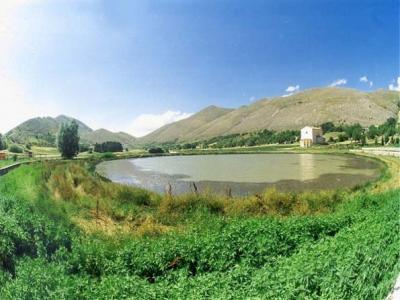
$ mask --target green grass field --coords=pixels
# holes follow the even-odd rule
[[[384,299],[389,292],[400,269],[399,258],[400,238],[398,234],[399,222],[399,159],[383,158],[389,167],[380,181],[354,191],[339,191],[312,193],[287,194],[268,189],[262,196],[233,199],[208,194],[175,196],[161,196],[137,188],[121,186],[101,179],[93,171],[95,161],[57,162],[43,162],[21,167],[0,178],[0,299],[246,299]]]

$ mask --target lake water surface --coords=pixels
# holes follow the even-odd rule
[[[166,185],[171,184],[173,193],[183,193],[191,191],[190,183],[194,181],[201,192],[206,190],[219,193],[225,193],[230,189],[234,195],[241,195],[260,192],[269,187],[274,186],[280,190],[291,191],[346,188],[365,183],[378,178],[380,174],[380,165],[374,160],[363,157],[358,157],[351,155],[301,154],[225,154],[219,155],[168,156],[109,161],[98,164],[97,172],[115,182],[134,185],[158,192],[164,192]]]

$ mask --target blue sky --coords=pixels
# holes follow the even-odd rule
[[[381,88],[399,89],[399,2],[395,0],[350,0],[216,1],[165,0],[161,1],[53,0],[2,0],[0,7],[0,100],[10,113],[0,121],[0,132],[4,132],[29,117],[64,114],[78,118],[95,128],[104,127],[113,130],[124,130],[136,135],[142,135],[168,122],[183,118],[211,104],[227,107],[246,105],[259,98],[285,95],[310,88],[335,84],[369,91]]]

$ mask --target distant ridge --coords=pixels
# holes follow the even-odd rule
[[[229,134],[250,132],[262,129],[278,130],[299,129],[306,125],[318,125],[330,121],[337,124],[341,123],[346,124],[359,123],[364,126],[384,123],[390,117],[396,117],[399,111],[400,93],[394,91],[380,90],[369,93],[347,88],[329,88],[312,89],[301,92],[288,97],[277,97],[269,99],[262,99],[249,105],[234,109],[227,109],[211,106],[193,115],[189,118],[167,125],[137,140],[141,143],[181,142],[199,140]]]
[[[126,133],[121,132],[116,133],[103,129],[93,131],[89,126],[78,120],[64,115],[60,115],[55,118],[49,117],[39,117],[27,120],[8,132],[5,135],[8,140],[14,143],[21,144],[26,144],[30,143],[40,145],[55,146],[56,140],[56,136],[62,123],[68,123],[74,120],[77,122],[82,143],[91,144],[100,143],[108,141],[113,141],[122,143],[125,146],[130,146],[135,142],[135,138]]]
[[[134,137],[128,134],[123,132],[119,132],[115,133],[105,129],[99,129],[97,130],[85,133],[81,136],[81,141],[84,143],[92,144],[99,143],[103,143],[108,141],[112,141],[119,142],[124,145],[126,146],[130,146],[134,144],[136,140]]]

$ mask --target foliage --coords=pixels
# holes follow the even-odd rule
[[[80,143],[79,146],[79,151],[80,153],[85,152],[87,152],[91,150],[92,149],[90,145],[82,143]]]
[[[14,144],[10,146],[8,150],[10,151],[8,152],[17,153],[23,153],[23,148],[22,148],[17,145]]]
[[[152,154],[159,154],[164,153],[164,150],[162,148],[158,147],[154,147],[149,149],[148,148],[148,152]]]
[[[367,134],[368,138],[372,139],[376,138],[379,134],[379,131],[377,126],[373,125],[371,125],[368,129],[368,130]]]
[[[116,157],[114,153],[110,152],[105,152],[107,153],[103,153],[100,157],[100,158],[105,159],[115,159]]]
[[[0,135],[0,150],[5,150],[7,147],[7,145],[4,138],[3,137],[1,133]]]
[[[251,133],[239,134],[234,134],[213,138],[205,141],[201,143],[203,147],[208,148],[208,147],[215,148],[237,147],[240,146],[254,146],[259,145],[279,143],[279,144],[292,143],[299,139],[300,135],[300,132],[295,130],[289,130],[277,132],[268,130],[262,130],[255,132]]]
[[[68,124],[63,123],[60,128],[58,135],[58,148],[61,154],[64,159],[71,159],[75,157],[79,152],[79,144],[78,123],[73,120]]]
[[[121,152],[123,151],[123,147],[121,143],[120,142],[116,142],[109,141],[99,144],[96,143],[94,147],[94,151],[97,152],[101,153],[108,152]]]

